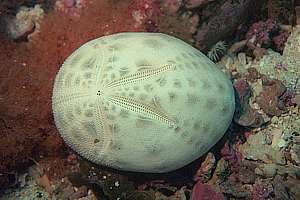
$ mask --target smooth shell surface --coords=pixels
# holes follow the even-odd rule
[[[177,169],[191,162],[208,151],[223,135],[231,122],[234,110],[234,94],[231,82],[208,58],[196,49],[177,38],[159,33],[120,33],[102,37],[88,42],[79,48],[68,57],[60,69],[55,80],[52,101],[53,112],[56,126],[67,144],[82,156],[95,163],[123,170],[145,172],[165,172]]]

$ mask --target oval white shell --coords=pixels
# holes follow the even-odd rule
[[[82,156],[95,163],[123,170],[145,172],[167,172],[181,167],[191,162],[208,151],[223,135],[231,122],[234,110],[234,91],[231,83],[225,75],[204,55],[196,49],[184,42],[174,37],[159,33],[120,33],[99,38],[86,43],[70,55],[63,64],[56,77],[53,91],[52,104],[55,123],[61,135],[67,144]]]

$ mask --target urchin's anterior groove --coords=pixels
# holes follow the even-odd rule
[[[101,130],[98,130],[97,129],[98,134],[101,133],[102,133],[103,146],[100,150],[99,148],[99,153],[100,155],[104,155],[109,147],[111,142],[112,142],[112,134],[109,128],[107,119],[103,110],[102,106],[102,102],[100,98],[97,98],[96,109],[96,116],[94,119],[94,123],[98,124],[97,125],[96,127],[99,129],[99,126]]]
[[[170,127],[175,127],[176,125],[174,121],[164,113],[160,111],[156,108],[146,104],[139,102],[134,99],[126,97],[113,95],[108,97],[109,101],[127,110],[129,110],[138,114],[142,114],[143,116],[147,116],[148,118],[156,120],[162,122],[166,124]]]
[[[109,88],[111,88],[125,85],[134,83],[136,82],[145,80],[171,70],[175,70],[175,65],[173,64],[166,64],[162,66],[154,69],[149,69],[138,72],[137,73],[126,76],[123,77],[117,80],[113,81],[109,83],[104,87]]]

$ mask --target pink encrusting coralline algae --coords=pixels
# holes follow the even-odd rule
[[[136,27],[149,24],[155,24],[156,19],[161,13],[160,5],[159,5],[157,1],[149,0],[135,0],[129,5],[128,10],[130,17],[132,17],[136,23],[133,25]]]
[[[225,200],[225,199],[224,195],[220,192],[215,191],[210,185],[202,183],[201,181],[198,181],[194,186],[192,190],[192,200]]]
[[[56,10],[64,12],[72,16],[79,17],[81,13],[82,9],[82,8],[86,7],[87,1],[88,0],[57,0],[55,6]]]
[[[260,46],[267,43],[271,42],[270,33],[276,30],[277,28],[276,22],[273,20],[269,19],[265,21],[260,21],[253,24],[249,29],[245,37],[248,41],[248,44],[256,46]]]

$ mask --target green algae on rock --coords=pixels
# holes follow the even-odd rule
[[[174,37],[159,33],[120,33],[98,38],[83,45],[68,57],[57,74],[53,91],[52,104],[54,117],[57,128],[67,144],[82,156],[95,163],[123,170],[145,172],[166,172],[180,168],[196,159],[205,153],[221,138],[231,122],[235,107],[233,86],[230,81],[221,70],[203,54],[188,44]]]

